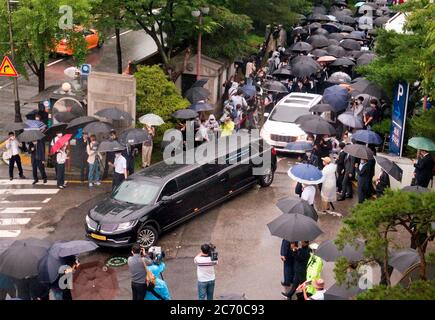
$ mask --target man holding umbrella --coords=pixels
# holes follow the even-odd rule
[[[47,183],[47,176],[45,170],[45,148],[44,143],[40,140],[36,141],[34,141],[29,144],[29,152],[31,155],[31,159],[33,176],[34,180],[32,184],[37,184],[39,181],[37,171],[39,169],[41,176],[43,180],[44,184]]]
[[[433,159],[431,155],[425,150],[420,150],[420,156],[418,160],[414,160],[415,173],[416,183],[419,186],[426,188],[428,187],[429,183],[433,176]]]

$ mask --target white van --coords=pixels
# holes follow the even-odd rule
[[[290,93],[278,102],[276,106],[272,110],[270,114],[265,113],[266,121],[261,130],[261,137],[269,144],[281,152],[297,153],[302,151],[289,150],[285,148],[288,143],[302,140],[306,140],[306,133],[296,124],[294,122],[298,117],[306,114],[310,114],[309,109],[320,102],[323,96],[317,94],[299,93]]]

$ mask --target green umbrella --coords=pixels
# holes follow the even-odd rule
[[[421,137],[413,137],[408,141],[408,145],[416,149],[424,150],[429,151],[435,151],[435,143],[431,140],[427,138]]]

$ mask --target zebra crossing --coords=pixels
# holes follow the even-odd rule
[[[33,216],[39,213],[51,201],[53,196],[57,194],[60,190],[56,186],[56,181],[49,181],[45,184],[32,185],[32,180],[21,180],[19,179],[11,181],[8,179],[0,179],[0,240],[8,238],[15,238],[19,237],[23,230],[31,221]]]

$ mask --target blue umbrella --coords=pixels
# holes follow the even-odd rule
[[[294,180],[303,184],[317,185],[323,182],[324,177],[321,171],[316,167],[312,165],[308,164],[297,164],[289,169],[288,174],[290,178]]]
[[[26,124],[28,128],[32,128],[39,129],[46,128],[46,126],[43,122],[36,120],[26,120],[25,123]]]
[[[307,141],[297,141],[295,142],[291,142],[287,144],[286,149],[294,152],[298,152],[303,151],[303,152],[310,151],[313,149],[313,144]]]
[[[351,137],[357,141],[366,143],[367,144],[372,144],[379,145],[383,142],[381,137],[376,133],[372,131],[368,130],[359,130],[353,134]]]
[[[246,85],[242,87],[241,90],[244,94],[248,96],[253,97],[256,95],[256,87],[252,85]]]
[[[189,109],[199,112],[211,111],[214,110],[214,107],[206,103],[198,102],[199,103],[195,103],[188,107],[188,109]]]
[[[324,91],[323,98],[324,102],[331,105],[334,108],[335,112],[338,112],[346,109],[347,108],[350,97],[350,96],[347,89],[339,85],[335,85],[330,87],[329,87]]]

